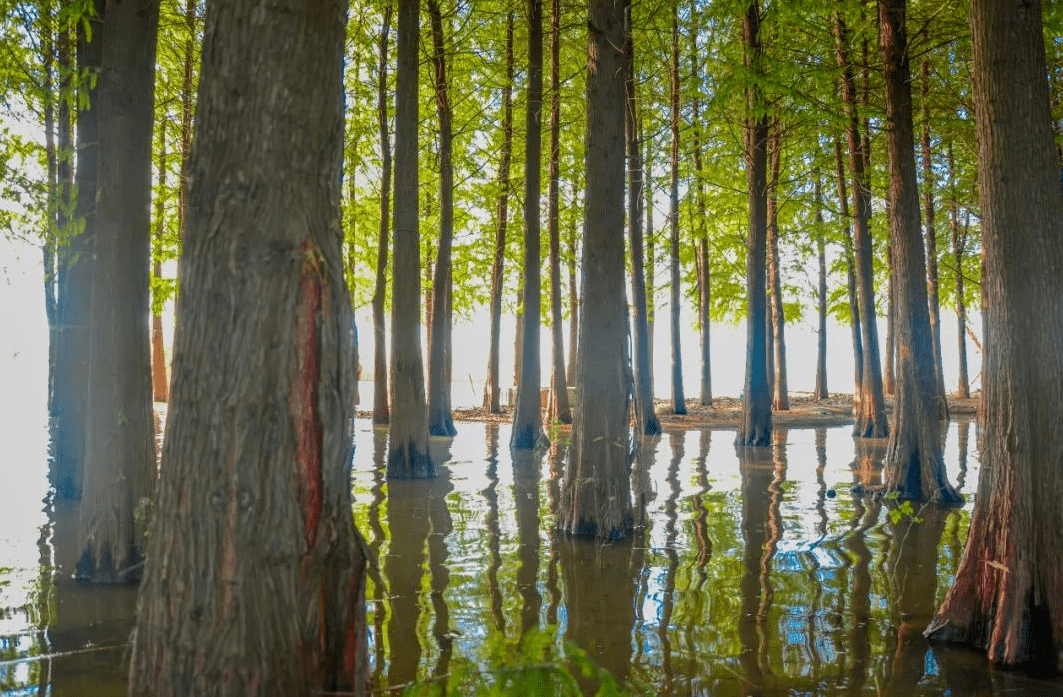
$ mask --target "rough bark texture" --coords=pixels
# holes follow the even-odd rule
[[[948,419],[948,407],[943,372],[940,327],[940,310],[938,280],[937,237],[935,223],[934,176],[932,168],[929,103],[929,63],[925,57],[921,65],[921,100],[922,122],[920,142],[922,154],[923,198],[925,217],[927,288],[930,324],[932,333],[932,344],[935,372],[935,384],[940,418]]]
[[[883,390],[885,395],[894,395],[896,391],[896,335],[897,315],[896,290],[895,286],[896,268],[894,261],[892,248],[887,244],[886,254],[887,276],[887,315],[885,345],[885,357],[883,369]]]
[[[839,207],[843,228],[847,275],[847,284],[854,363],[853,414],[859,413],[862,387],[863,353],[860,330],[858,293],[856,288],[854,247],[851,232],[844,159],[842,153],[842,146],[840,140],[835,140],[834,145]]]
[[[848,31],[839,10],[835,12],[835,26],[838,64],[842,69],[842,95],[847,114],[847,135],[853,192],[855,272],[860,314],[862,358],[860,404],[854,420],[854,436],[878,438],[887,436],[889,429],[885,414],[881,367],[874,300],[872,264],[872,244],[869,224],[871,209],[871,202],[866,173],[867,151],[866,143],[861,141],[855,83],[848,49]]]
[[[679,238],[679,164],[680,96],[678,17],[678,0],[672,0],[672,19],[670,79],[670,114],[671,148],[670,155],[671,173],[669,195],[670,259],[670,319],[671,341],[671,386],[674,414],[686,414],[682,375],[681,332],[681,284]]]
[[[438,157],[440,177],[439,237],[432,288],[432,329],[429,334],[428,373],[428,431],[433,436],[456,436],[451,410],[448,374],[449,355],[447,348],[451,328],[449,312],[451,282],[451,255],[453,232],[453,186],[454,172],[452,156],[453,143],[452,118],[448,89],[445,39],[440,6],[438,0],[428,0],[433,52],[432,57],[435,98],[439,123],[439,148]]]
[[[395,478],[435,477],[435,468],[427,448],[428,431],[420,327],[421,311],[419,209],[418,186],[418,71],[419,5],[417,0],[398,0],[396,98],[396,139],[393,250],[393,284],[391,323],[391,418],[388,459],[388,476]]]
[[[960,398],[970,398],[966,345],[966,320],[965,285],[963,273],[963,262],[966,250],[967,234],[967,225],[960,226],[959,219],[958,206],[955,193],[954,160],[952,141],[947,147],[950,187],[950,214],[953,261],[955,267],[958,364],[958,376],[957,393]]]
[[[624,269],[624,207],[621,199],[624,187],[624,5],[610,0],[589,0],[586,164],[586,173],[580,350],[577,369],[577,402],[572,433],[572,449],[563,477],[561,499],[558,505],[558,528],[570,534],[607,539],[626,538],[633,526],[630,475],[630,361],[626,346],[628,333]]]
[[[785,341],[785,316],[783,308],[779,246],[778,211],[778,188],[783,140],[782,127],[778,119],[773,119],[769,137],[769,173],[767,206],[768,210],[768,281],[771,285],[770,304],[771,342],[770,347],[773,372],[772,387],[772,409],[778,411],[789,410]]]
[[[540,349],[541,286],[540,225],[540,184],[542,81],[542,0],[530,0],[528,64],[526,99],[524,229],[524,279],[522,299],[523,316],[520,366],[512,434],[510,444],[512,448],[525,449],[534,448],[545,440],[542,425],[541,402]]]
[[[1063,200],[1052,142],[1040,2],[973,0],[970,13],[974,52],[972,78],[979,149],[979,186],[986,265],[984,284],[991,299],[986,320],[983,408],[984,427],[978,493],[964,552],[954,583],[928,631],[932,638],[970,643],[985,649],[990,659],[1007,665],[1036,660],[1063,669],[1063,562],[1057,539],[1063,524],[1063,469],[1059,466],[1063,432],[1058,402],[1063,386],[1063,355],[1057,350],[1063,338],[1063,319],[1057,303],[1063,291]]]
[[[744,128],[744,145],[748,187],[749,225],[747,244],[746,279],[747,287],[747,340],[742,421],[736,436],[736,445],[764,447],[771,445],[771,397],[768,387],[766,324],[767,320],[765,287],[767,222],[767,146],[769,127],[767,116],[763,112],[762,96],[758,85],[754,84],[746,88],[746,113]],[[759,2],[755,0],[748,5],[743,21],[744,62],[757,71],[761,55]]]
[[[548,414],[550,422],[569,424],[572,420],[569,403],[565,367],[561,286],[559,212],[560,144],[560,0],[551,0],[551,32],[550,47],[551,85],[548,204],[549,256],[551,313],[551,386]]]
[[[389,2],[384,8],[379,45],[379,55],[377,85],[377,113],[381,152],[381,184],[380,207],[381,220],[378,236],[377,260],[374,292],[371,303],[372,307],[374,343],[374,387],[373,420],[374,424],[386,424],[390,422],[385,327],[385,306],[390,228],[392,169],[392,153],[388,121],[388,87],[387,80],[389,36],[392,12],[392,6]]]
[[[885,85],[886,135],[890,183],[888,193],[890,240],[896,274],[895,282],[898,355],[898,383],[893,412],[893,422],[884,467],[884,484],[887,490],[899,492],[900,497],[951,504],[963,501],[947,480],[940,435],[938,400],[944,397],[937,392],[931,329],[927,298],[925,255],[920,226],[918,185],[915,162],[913,112],[906,30],[906,0],[881,0],[879,6]]]
[[[500,413],[500,329],[502,306],[503,278],[507,232],[512,142],[513,133],[512,122],[512,96],[514,69],[513,35],[514,31],[514,16],[512,11],[507,15],[506,36],[506,81],[503,87],[503,109],[501,127],[503,135],[498,176],[499,194],[494,254],[491,277],[490,316],[490,343],[486,382],[484,389],[484,408],[492,413]]]
[[[165,403],[168,399],[169,384],[165,354],[161,305],[157,313],[153,301],[151,332],[151,368],[153,401]],[[165,190],[167,169],[167,123],[164,119],[159,125],[161,146],[159,155],[158,172],[159,190]],[[164,196],[157,196],[155,203],[155,244],[160,244],[165,221]],[[162,271],[161,262],[156,258],[153,265],[152,275],[161,279]]]
[[[643,209],[644,203],[643,170],[638,134],[639,130],[634,67],[634,48],[631,21],[631,1],[624,2],[627,16],[625,36],[625,113],[626,149],[628,160],[628,192],[627,199],[630,240],[633,329],[633,352],[634,413],[637,430],[644,435],[658,435],[662,430],[655,412],[653,389],[653,375],[649,352],[649,334],[646,305],[645,265],[643,243]]]
[[[712,407],[711,364],[711,315],[711,271],[709,263],[705,183],[702,174],[701,129],[700,100],[697,89],[691,101],[693,118],[692,123],[696,206],[698,211],[696,257],[698,303],[698,320],[700,339],[700,405]],[[691,70],[695,83],[699,84],[701,70],[697,40],[700,29],[698,22],[696,2],[692,2],[690,12],[692,28],[690,32]]]
[[[333,692],[364,694],[367,684],[364,584],[368,553],[351,519],[350,481],[353,393],[349,297],[343,282],[339,176],[343,143],[342,82],[344,2],[312,1],[256,13],[249,3],[224,3],[208,6],[196,141],[192,155],[180,331],[176,337],[173,392],[163,456],[162,479],[131,656],[130,695],[306,695]]]
[[[816,373],[813,393],[813,397],[818,400],[827,399],[829,395],[827,381],[826,351],[827,347],[827,270],[825,250],[825,235],[823,229],[822,202],[822,184],[819,169],[816,170],[814,185],[814,218],[817,230],[816,238],[818,265],[818,279],[817,296],[818,320]]]
[[[88,389],[85,428],[84,485],[80,513],[78,577],[99,582],[128,581],[141,555],[141,542],[133,512],[142,496],[150,496],[156,473],[152,413],[149,334],[150,298],[149,282],[151,170],[155,44],[159,7],[158,0],[109,1],[101,33],[103,50],[98,87],[99,138],[95,254],[89,334]]]
[[[86,398],[88,387],[89,329],[95,244],[97,170],[99,130],[96,83],[90,82],[85,96],[88,105],[78,110],[76,118],[77,142],[77,166],[75,177],[77,197],[74,215],[83,225],[80,233],[72,237],[60,261],[64,271],[58,299],[59,345],[56,358],[55,375],[57,420],[55,466],[52,481],[60,498],[79,499],[82,493],[85,436]],[[94,0],[95,18],[77,24],[77,64],[80,71],[97,72],[102,58],[102,28],[105,12],[105,0]]]

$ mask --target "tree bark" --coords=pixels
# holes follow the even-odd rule
[[[854,359],[853,417],[859,413],[862,387],[863,353],[860,328],[860,316],[858,296],[855,277],[855,259],[853,239],[849,222],[850,216],[845,173],[845,168],[841,142],[837,138],[834,142],[835,159],[839,206],[844,235],[844,249],[846,261],[848,297],[851,322],[851,330]]]
[[[418,165],[418,75],[419,3],[415,0],[399,0],[397,23],[396,118],[395,179],[393,249],[393,284],[391,322],[391,398],[392,408],[388,460],[388,477],[401,479],[435,477],[435,468],[427,448],[428,430],[420,329],[421,309]]]
[[[700,337],[700,402],[702,406],[712,406],[711,367],[711,338],[710,334],[711,316],[711,275],[708,250],[709,244],[706,222],[707,218],[704,181],[702,171],[700,95],[700,68],[697,40],[700,29],[697,12],[696,2],[692,2],[690,12],[692,28],[690,33],[691,47],[691,69],[696,87],[692,99],[692,121],[696,203],[698,214],[698,232],[696,252],[698,303],[698,321]]]
[[[861,391],[859,410],[855,417],[853,436],[877,438],[888,436],[889,428],[885,414],[881,367],[874,301],[872,262],[872,244],[869,225],[871,204],[866,172],[867,146],[861,141],[855,84],[848,46],[848,31],[839,9],[834,15],[838,63],[842,70],[842,95],[847,114],[847,134],[851,174],[853,185],[855,275],[859,302],[862,352]]]
[[[570,534],[617,540],[630,534],[633,527],[630,476],[631,457],[629,453],[630,361],[626,346],[627,316],[624,271],[624,209],[621,197],[624,187],[624,4],[608,0],[589,0],[587,98],[586,174],[580,351],[577,372],[577,402],[572,433],[572,450],[563,477],[561,498],[558,505],[558,528]]]
[[[652,158],[653,148],[652,139],[640,134],[640,140],[644,140],[646,146],[643,161],[645,169],[644,176],[646,224],[645,228],[646,271],[645,275],[646,295],[646,310],[648,330],[649,361],[652,369],[654,362],[654,329],[656,309],[656,239],[654,229],[654,194],[652,172]]]
[[[772,119],[768,146],[769,152],[768,213],[768,274],[771,285],[770,308],[771,333],[772,339],[769,350],[772,352],[771,363],[773,369],[772,392],[772,409],[776,411],[789,411],[785,342],[785,316],[783,307],[779,247],[778,210],[778,188],[783,140],[782,127],[778,119]]]
[[[896,340],[897,308],[895,282],[896,268],[894,261],[892,248],[887,244],[886,254],[887,276],[887,315],[885,345],[885,355],[883,373],[883,390],[885,395],[894,395],[896,391]]]
[[[96,192],[97,224],[89,333],[88,388],[85,428],[84,487],[80,512],[78,577],[95,582],[118,582],[134,579],[142,550],[140,526],[134,525],[134,510],[141,498],[152,494],[156,472],[152,413],[149,334],[150,296],[149,289],[151,170],[155,44],[159,7],[158,0],[109,1],[101,31],[102,57],[98,86],[99,142],[98,178]]]
[[[966,320],[965,287],[963,272],[963,262],[966,250],[967,234],[967,227],[959,224],[958,206],[955,193],[954,157],[952,141],[949,141],[947,147],[950,189],[950,207],[951,237],[955,278],[958,355],[958,380],[957,391],[958,397],[965,399],[970,398],[966,344]]]
[[[343,281],[340,177],[343,142],[342,81],[344,3],[327,0],[286,5],[286,11],[256,15],[249,3],[232,2],[209,6],[205,29],[204,66],[195,146],[191,158],[181,329],[176,339],[173,392],[164,448],[161,484],[130,661],[130,696],[366,694],[368,675],[364,599],[367,550],[351,519],[350,480],[353,395],[349,295]],[[246,75],[270,75],[270,80],[248,82]]]
[[[687,414],[683,387],[681,341],[681,278],[679,242],[679,153],[680,93],[678,20],[678,0],[672,0],[672,36],[670,75],[670,119],[671,141],[670,161],[671,169],[669,202],[670,254],[670,320],[671,342],[671,379],[673,412],[680,415]]]
[[[445,41],[441,10],[438,0],[428,0],[433,50],[434,88],[439,124],[440,214],[439,237],[432,288],[432,330],[429,337],[428,372],[428,431],[433,436],[453,436],[457,433],[452,418],[447,377],[448,354],[446,349],[451,328],[448,313],[450,302],[451,255],[453,232],[453,159],[452,112],[449,97]]]
[[[570,386],[576,386],[576,369],[578,353],[579,328],[579,290],[577,284],[577,257],[579,249],[578,233],[574,222],[568,233],[568,247],[569,251],[568,270],[569,304],[569,349],[566,368],[566,375]],[[577,201],[573,201],[574,206]]]
[[[162,302],[153,298],[152,304],[151,345],[151,373],[153,401],[164,402],[168,401],[168,393],[169,383],[165,355],[162,318]],[[167,123],[164,119],[159,125],[161,143],[158,166],[158,179],[160,191],[165,191],[168,161],[167,144]],[[165,228],[165,214],[164,197],[160,195],[155,199],[155,237],[153,247],[160,245]],[[156,251],[152,274],[156,278],[162,278],[162,266]]]
[[[549,256],[550,282],[552,351],[551,356],[551,389],[548,412],[549,420],[555,423],[571,424],[572,418],[569,403],[564,358],[564,347],[561,284],[559,211],[560,147],[560,0],[551,0],[551,27],[550,53],[551,65],[551,85],[548,204]]]
[[[894,419],[884,465],[884,488],[906,498],[951,504],[962,503],[962,498],[947,480],[940,435],[939,412],[931,329],[927,297],[925,255],[920,228],[919,197],[915,160],[913,110],[906,29],[906,0],[882,0],[879,5],[885,88],[886,129],[890,184],[888,194],[890,241],[896,271],[898,366],[898,386],[893,413]]]
[[[767,319],[765,286],[767,225],[767,149],[769,127],[760,86],[755,81],[760,73],[761,50],[759,1],[751,0],[743,18],[744,64],[753,69],[754,82],[746,88],[746,113],[744,127],[744,152],[748,186],[749,226],[747,241],[746,275],[747,291],[747,339],[742,420],[736,436],[735,445],[764,447],[770,446],[772,429],[771,398],[768,386],[766,326]]]
[[[541,166],[542,50],[542,0],[530,0],[528,66],[526,103],[524,229],[524,281],[522,301],[523,315],[520,371],[510,448],[531,449],[546,441],[542,426],[541,400],[540,349],[541,285],[540,224]]]
[[[985,320],[983,384],[983,436],[978,490],[965,549],[954,582],[927,633],[932,639],[965,642],[985,649],[991,661],[1009,665],[1030,661],[1063,669],[1063,563],[1057,533],[1063,523],[1063,473],[1058,466],[1061,441],[1058,398],[1063,388],[1063,355],[1057,350],[1063,338],[1063,318],[1058,311],[1058,299],[1063,291],[1063,199],[1052,139],[1040,3],[973,0],[970,12],[973,53],[972,79],[978,147],[978,180],[986,270],[983,283],[991,302]]]
[[[827,381],[827,366],[826,362],[827,344],[827,270],[825,250],[825,234],[823,228],[823,217],[822,182],[818,168],[815,173],[814,190],[814,218],[817,230],[816,238],[818,265],[818,282],[817,295],[818,317],[816,373],[814,387],[813,398],[817,400],[826,400],[829,396]]]
[[[642,435],[656,435],[661,433],[661,426],[655,412],[653,390],[653,377],[649,354],[649,336],[646,305],[645,265],[643,245],[643,208],[644,204],[643,171],[640,149],[634,63],[634,47],[630,0],[624,2],[627,17],[625,36],[625,110],[626,150],[628,161],[628,218],[630,241],[633,326],[633,350],[634,412],[636,427]]]
[[[387,81],[389,37],[393,5],[389,3],[385,5],[380,36],[377,87],[377,111],[382,163],[381,172],[380,226],[378,236],[377,260],[374,293],[371,301],[373,320],[374,348],[374,389],[373,424],[386,424],[390,423],[385,327],[385,306],[389,249],[392,171],[392,151],[390,139],[388,117],[388,86]]]
[[[949,415],[943,371],[940,325],[940,308],[938,282],[937,240],[935,224],[934,179],[931,156],[929,103],[929,64],[925,57],[921,65],[921,104],[922,116],[921,141],[924,194],[923,201],[925,211],[927,286],[930,324],[932,333],[932,344],[935,374],[935,386],[938,397],[939,415],[941,419],[948,419]]]
[[[511,10],[507,15],[506,34],[506,81],[503,87],[503,110],[501,128],[503,135],[498,176],[499,194],[494,254],[491,277],[490,316],[490,343],[486,382],[484,389],[484,408],[492,413],[500,413],[500,327],[502,307],[503,277],[506,243],[513,129],[512,124],[512,96],[514,69],[514,16]]]

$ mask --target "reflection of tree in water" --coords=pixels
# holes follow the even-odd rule
[[[818,683],[822,662],[816,639],[818,634],[817,623],[822,603],[823,585],[820,580],[821,567],[817,555],[813,552],[807,555],[809,567],[808,573],[809,583],[812,593],[809,612],[807,614],[807,654],[811,667],[811,678],[814,683]],[[825,505],[827,488],[824,476],[827,461],[826,450],[826,428],[815,428],[814,439],[817,465],[816,470],[816,480],[817,484],[815,510],[817,515],[817,522],[815,528],[816,539],[810,547],[814,550],[826,539],[828,518]]]
[[[845,546],[852,561],[852,595],[851,608],[852,624],[848,641],[849,655],[853,659],[848,671],[848,695],[860,695],[867,680],[868,662],[870,656],[871,582],[870,565],[872,554],[866,543],[866,532],[877,523],[882,505],[873,497],[860,497],[854,490],[853,497],[854,516],[851,523],[852,527],[845,539]],[[862,439],[854,439],[859,454]],[[881,454],[878,460],[878,472],[881,473]],[[842,667],[843,673],[845,669],[843,661]]]
[[[370,492],[372,497],[368,509],[368,523],[369,533],[367,542],[372,557],[378,565],[381,559],[380,552],[385,533],[381,524],[381,507],[384,502],[384,488],[386,465],[387,441],[388,434],[385,428],[373,428],[373,482]],[[386,664],[385,653],[384,628],[386,615],[385,606],[385,589],[381,582],[380,575],[372,576],[372,592],[369,597],[373,608],[373,629],[375,656],[374,654],[373,680],[375,684],[382,684],[384,668]]]
[[[482,492],[488,506],[485,522],[488,546],[488,557],[487,576],[490,599],[491,613],[496,628],[504,633],[506,628],[506,623],[502,607],[503,601],[499,585],[498,574],[501,566],[500,543],[500,532],[497,493],[498,473],[499,434],[497,424],[488,424],[485,429],[487,454],[486,458],[488,486]]]
[[[697,548],[697,556],[696,561],[699,577],[696,592],[700,593],[708,576],[706,572],[706,566],[712,555],[712,542],[709,532],[708,509],[705,503],[705,496],[711,487],[708,481],[707,468],[707,461],[711,440],[711,430],[703,428],[700,432],[698,457],[695,462],[696,467],[698,491],[692,496],[692,501],[694,513],[693,520],[693,538]]]
[[[516,577],[518,593],[521,597],[521,635],[538,626],[538,615],[543,602],[537,586],[540,559],[539,481],[540,465],[544,453],[541,449],[529,450],[512,450],[514,486],[518,536],[518,567]]]
[[[546,485],[548,500],[548,509],[552,514],[556,511],[560,496],[560,484],[564,469],[564,454],[569,448],[569,439],[555,436],[552,440],[548,453],[549,475]],[[550,536],[550,546],[548,554],[546,587],[549,593],[550,599],[547,611],[547,623],[551,625],[558,625],[558,611],[562,598],[559,582],[558,563],[560,553],[558,548],[559,536],[555,533]]]
[[[653,436],[636,436],[638,440],[631,476],[631,485],[636,532],[640,539],[635,545],[643,546],[649,538],[652,523],[647,514],[649,504],[655,499],[657,495],[652,483],[651,471],[656,459],[661,435]],[[636,585],[636,598],[634,604],[634,612],[635,622],[633,631],[635,650],[633,663],[641,663],[644,648],[648,643],[645,637],[646,621],[644,614],[645,600],[650,591],[649,587],[651,570],[648,565],[639,565],[637,577],[632,578]]]
[[[658,629],[662,651],[662,666],[665,692],[671,690],[674,677],[672,663],[672,649],[670,636],[671,622],[675,596],[676,574],[679,564],[679,556],[675,546],[678,534],[677,517],[677,500],[680,493],[680,486],[678,476],[679,466],[685,454],[684,442],[686,433],[682,431],[669,432],[669,442],[672,452],[666,478],[669,488],[669,492],[663,508],[665,516],[665,538],[664,553],[668,560],[662,593],[661,608]]]
[[[452,635],[449,624],[449,610],[444,596],[449,580],[449,570],[447,564],[448,552],[446,537],[453,529],[451,517],[446,504],[446,495],[454,489],[450,480],[450,469],[448,463],[451,458],[450,446],[453,438],[431,438],[429,445],[432,459],[437,465],[437,478],[427,480],[429,491],[429,520],[431,528],[428,543],[431,597],[435,618],[433,631],[440,653],[433,674],[437,677],[445,676],[448,672],[452,649]]]

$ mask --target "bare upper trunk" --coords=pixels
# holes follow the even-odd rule
[[[696,250],[698,324],[700,337],[700,403],[704,406],[712,406],[711,367],[711,339],[710,335],[711,313],[711,270],[709,264],[709,243],[706,222],[707,218],[705,186],[702,171],[701,131],[700,99],[696,90],[692,100],[692,120],[696,206],[698,214],[697,226],[698,232]],[[690,33],[692,74],[697,82],[700,78],[699,52],[697,42],[699,30],[696,2],[692,2],[690,12],[692,27]]]
[[[373,423],[386,425],[390,420],[385,332],[385,303],[389,249],[392,171],[392,152],[389,133],[387,104],[388,92],[387,77],[389,36],[392,12],[392,4],[385,5],[379,42],[379,57],[377,83],[377,113],[382,162],[380,211],[381,217],[378,239],[376,273],[372,305],[374,344],[374,384]]]
[[[847,289],[854,360],[853,417],[859,413],[860,407],[862,384],[863,356],[860,327],[860,315],[855,276],[855,257],[852,237],[844,162],[841,142],[836,139],[834,145],[839,207],[844,234],[843,240],[846,263]]]
[[[771,341],[771,366],[773,370],[772,389],[772,410],[783,411],[789,410],[785,341],[785,315],[783,306],[779,246],[778,211],[778,184],[781,164],[782,140],[782,127],[778,119],[773,119],[769,139],[768,226],[768,249],[767,256],[769,281],[771,285],[770,305]]]
[[[951,140],[947,147],[950,188],[950,214],[953,261],[955,268],[955,280],[958,353],[958,380],[957,391],[959,398],[970,398],[966,345],[966,321],[965,286],[963,272],[963,262],[965,254],[967,238],[967,224],[961,226],[959,222],[958,206],[955,194],[954,163],[953,147]]]
[[[825,249],[825,235],[822,229],[823,224],[822,209],[822,184],[818,168],[815,173],[814,190],[814,218],[817,228],[816,240],[818,264],[818,276],[817,299],[818,320],[816,374],[813,395],[816,400],[823,400],[828,398],[826,354],[827,342],[827,271]]]
[[[670,114],[671,146],[670,157],[671,171],[669,202],[670,250],[670,319],[671,341],[671,379],[673,410],[675,414],[686,414],[682,375],[681,332],[681,282],[679,228],[679,154],[680,92],[678,20],[678,0],[672,0],[672,35],[670,78],[671,91],[670,96],[671,110]]]
[[[932,333],[932,344],[935,373],[935,386],[940,417],[944,419],[948,419],[948,407],[943,372],[940,326],[940,310],[938,280],[937,240],[935,223],[934,178],[931,155],[929,103],[929,63],[924,57],[921,68],[921,93],[922,125],[921,132],[922,168],[924,191],[923,195],[925,216],[927,286],[930,324]]]
[[[153,399],[157,402],[167,402],[169,383],[166,366],[162,317],[162,301],[153,297],[152,302],[151,347],[151,370]],[[158,165],[158,181],[159,189],[164,191],[166,186],[167,162],[167,121],[163,119],[159,125],[161,144]],[[165,197],[160,195],[155,199],[155,231],[153,247],[160,244],[165,226]],[[156,278],[162,278],[162,266],[157,253],[153,250],[154,261],[152,275]]]

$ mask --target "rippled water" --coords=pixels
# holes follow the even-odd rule
[[[946,515],[925,509],[894,522],[883,503],[852,496],[850,486],[879,478],[884,441],[854,443],[848,428],[776,430],[774,448],[735,452],[732,430],[671,432],[643,444],[632,479],[644,512],[644,530],[631,541],[605,545],[553,535],[553,507],[565,451],[565,433],[554,433],[554,448],[537,455],[510,455],[509,427],[461,422],[457,438],[431,443],[442,474],[433,481],[386,481],[382,475],[387,432],[360,420],[356,435],[355,518],[378,558],[381,584],[369,583],[372,675],[379,692],[471,667],[487,668],[501,648],[517,645],[525,632],[538,628],[582,647],[596,662],[630,684],[661,695],[1063,695],[1063,682],[988,669],[982,656],[959,648],[928,647],[920,632],[943,595],[959,561],[972,504]],[[46,505],[46,463],[25,462],[18,485],[0,490],[0,694],[123,695],[126,642],[133,623],[135,589],[86,587],[69,579],[76,510]],[[953,422],[945,435],[950,478],[969,496],[978,477],[974,425]]]

